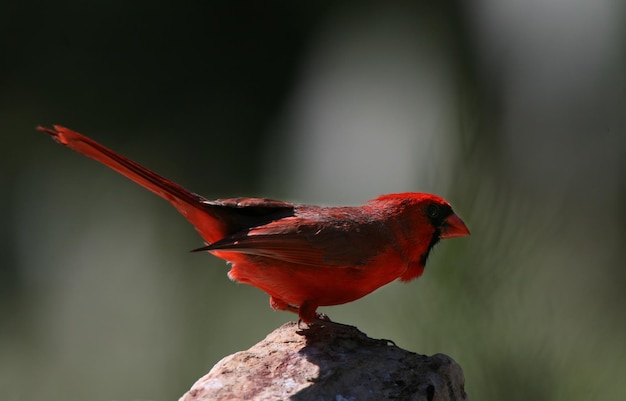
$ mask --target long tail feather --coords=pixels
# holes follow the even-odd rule
[[[209,208],[204,204],[205,198],[189,191],[177,184],[168,180],[133,161],[109,149],[81,134],[59,125],[54,125],[52,129],[40,126],[36,128],[52,136],[55,141],[105,165],[170,202],[173,206],[191,222],[206,241],[211,243],[221,238],[224,234],[222,224],[216,216],[212,215]]]

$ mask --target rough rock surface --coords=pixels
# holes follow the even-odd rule
[[[354,327],[328,322],[319,323],[300,328],[294,322],[281,326],[247,351],[242,351],[226,357],[217,363],[208,374],[198,380],[178,401],[235,400],[280,400],[349,401],[388,400],[459,401],[468,399],[464,389],[464,378],[460,366],[448,356],[441,354],[424,356],[401,349],[386,340],[371,339]]]

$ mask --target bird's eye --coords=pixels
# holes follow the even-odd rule
[[[438,205],[434,204],[430,204],[427,208],[426,211],[429,217],[434,219],[438,217],[440,213],[440,209]]]

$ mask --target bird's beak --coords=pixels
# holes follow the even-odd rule
[[[440,238],[451,238],[470,235],[469,230],[465,224],[456,214],[453,213],[445,219],[442,224],[440,230]]]

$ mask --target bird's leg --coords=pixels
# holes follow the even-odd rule
[[[326,315],[322,313],[317,313],[316,310],[318,306],[317,304],[307,301],[305,301],[300,305],[298,313],[300,320],[308,324],[319,322],[331,322],[330,318]]]
[[[300,306],[293,305],[271,295],[270,300],[270,305],[274,310],[287,311],[298,314],[299,318],[298,326],[303,322],[307,324],[315,323],[316,321],[327,322],[331,322],[331,319],[323,313],[316,313],[317,305],[306,301]]]

